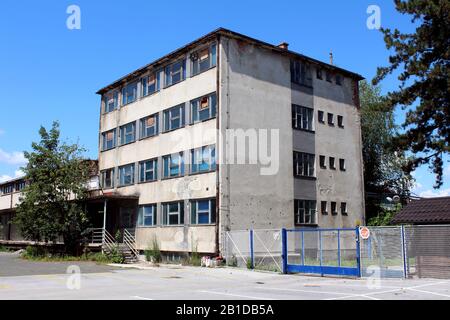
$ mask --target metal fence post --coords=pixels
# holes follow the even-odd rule
[[[340,240],[340,230],[338,230],[337,232],[338,250],[338,266],[341,267],[341,255]]]
[[[284,227],[281,231],[282,235],[282,272],[285,274],[287,274],[287,258],[288,260],[287,251],[287,231]]]
[[[358,225],[355,229],[356,235],[356,256],[358,273],[357,276],[360,277],[361,277],[361,263],[360,246],[360,240],[359,231],[359,227]]]
[[[408,277],[407,270],[407,255],[406,248],[405,233],[405,229],[403,224],[400,229],[401,231],[401,243],[402,251],[403,269],[403,277],[406,279]]]
[[[254,232],[252,228],[249,233],[250,240],[249,238],[250,246],[250,268],[253,269],[254,269]]]

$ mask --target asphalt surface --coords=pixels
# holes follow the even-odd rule
[[[9,276],[0,276],[0,300],[22,299],[39,300],[71,300],[75,299],[88,300],[214,300],[373,300],[404,300],[427,299],[450,300],[450,280],[422,279],[392,279],[388,280],[372,279],[342,279],[295,275],[284,275],[267,272],[261,272],[230,268],[219,268],[213,269],[205,268],[173,266],[147,267],[139,269],[125,268],[117,268],[86,263],[71,263],[80,266],[81,274],[66,273],[65,269],[70,263],[31,263],[2,255],[0,259],[0,272],[5,275],[4,262],[8,265]],[[22,272],[34,273],[35,275],[17,275]],[[29,269],[36,266],[36,270]]]

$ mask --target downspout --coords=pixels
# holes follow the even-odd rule
[[[222,158],[220,152],[222,152],[220,142],[220,60],[220,48],[221,44],[220,40],[220,34],[217,37],[217,46],[216,53],[217,51],[216,64],[216,96],[217,94],[216,103],[216,159]],[[220,219],[221,215],[220,208],[220,179],[219,172],[221,163],[217,163],[216,168],[216,209],[215,244],[215,252],[218,257],[220,254],[220,243],[219,239],[220,235]]]

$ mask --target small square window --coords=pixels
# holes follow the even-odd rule
[[[336,169],[335,164],[335,159],[334,157],[330,157],[329,160],[329,165],[330,169],[334,170]]]
[[[338,125],[340,128],[344,128],[343,121],[343,116],[339,115],[337,117],[338,121]]]
[[[321,123],[325,123],[324,116],[324,111],[320,111],[319,109],[318,114],[318,121]]]
[[[327,209],[327,201],[321,201],[321,212],[323,215],[327,215],[328,214]]]
[[[334,115],[332,113],[328,113],[327,115],[328,125],[333,126],[334,126]]]
[[[320,160],[320,167],[324,169],[326,169],[326,157],[322,155],[321,154],[319,158]]]
[[[337,74],[339,75],[336,75],[336,84],[338,85],[342,85],[342,79],[341,75]]]
[[[322,70],[323,69],[317,68],[316,71],[316,75],[317,79],[323,80],[321,79],[323,79]]]
[[[328,70],[326,73],[326,81],[331,82],[332,82],[332,75]]]
[[[338,211],[337,213],[337,203],[335,202],[331,202],[331,212],[333,215],[337,215]]]
[[[339,159],[339,166],[341,171],[345,171],[346,170],[345,159]]]
[[[347,203],[345,202],[341,202],[341,215],[348,215],[347,208]]]

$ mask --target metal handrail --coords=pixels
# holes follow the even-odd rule
[[[123,236],[123,241],[124,243],[137,258],[139,257],[139,253],[137,249],[135,247],[135,237],[126,229],[124,229]]]

